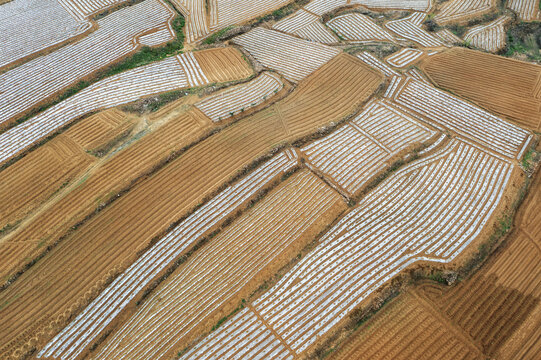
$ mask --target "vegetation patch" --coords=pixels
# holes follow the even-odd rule
[[[517,57],[524,60],[537,61],[541,61],[541,54],[540,50],[541,46],[541,22],[520,22],[509,29],[507,33],[507,40],[506,47],[499,54],[511,57]]]

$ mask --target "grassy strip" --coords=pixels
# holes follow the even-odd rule
[[[176,39],[164,45],[157,47],[142,47],[140,50],[118,62],[95,72],[91,79],[81,80],[74,84],[46,103],[34,108],[2,130],[4,132],[17,125],[26,121],[39,113],[44,111],[70,97],[93,84],[108,77],[121,73],[128,70],[160,60],[177,53],[183,49],[184,37],[183,31],[185,20],[181,14],[177,12],[177,16],[173,20],[171,25],[176,34]],[[167,0],[165,1],[173,8]]]

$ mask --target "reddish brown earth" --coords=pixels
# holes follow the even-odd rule
[[[454,48],[435,55],[426,57],[420,65],[422,69],[436,85],[466,98],[491,111],[502,115],[521,127],[535,131],[541,131],[541,66],[533,64],[477,51],[460,48]]]

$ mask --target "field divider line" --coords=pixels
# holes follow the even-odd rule
[[[350,193],[344,189],[337,184],[335,184],[330,180],[328,179],[327,175],[322,172],[316,168],[309,162],[304,162],[303,165],[307,169],[317,177],[322,180],[325,184],[338,193],[344,199],[346,203],[350,203],[352,199],[352,195],[348,194]]]
[[[280,121],[284,129],[285,132],[289,137],[291,134],[285,122],[279,105],[275,104],[274,107],[280,119]]]
[[[253,312],[256,317],[262,322],[267,329],[271,331],[271,332],[290,353],[293,357],[293,358],[297,358],[297,356],[295,352],[282,337],[276,331],[259,313],[252,305],[253,304],[247,304],[246,306],[249,310]]]
[[[391,150],[389,149],[383,144],[376,139],[371,135],[362,129],[356,124],[352,122],[350,125],[362,135],[366,137],[374,143],[384,151],[391,155],[393,154]]]
[[[456,337],[462,340],[464,344],[477,353],[480,357],[484,358],[485,354],[472,337],[457,325],[441,313],[439,309],[435,308],[433,304],[415,291],[410,289],[408,292],[417,300],[422,307],[428,311],[445,326],[450,330],[451,330]]]
[[[535,241],[533,237],[524,227],[520,226],[519,231],[522,231],[533,244],[539,252],[541,255],[541,248],[539,244]]]

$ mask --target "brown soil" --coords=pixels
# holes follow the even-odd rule
[[[34,152],[25,157],[4,171],[0,173],[0,229],[4,229],[4,233],[12,226],[58,191],[68,184],[93,162],[94,158],[83,151],[80,146],[67,136],[61,135],[56,138]]]
[[[190,148],[156,172],[133,185],[126,194],[115,196],[116,200],[99,212],[94,212],[95,207],[106,198],[104,189],[118,189],[159,159],[180,148],[202,130],[189,115],[181,116],[118,154],[72,192],[17,231],[1,252],[12,244],[31,240],[36,243],[45,235],[50,245],[63,239],[0,294],[0,304],[8,304],[0,310],[0,352],[4,358],[25,347],[29,340],[42,344],[64,326],[71,317],[94,297],[112,277],[136,259],[139,251],[145,248],[151,240],[165,231],[169,225],[184,215],[243,168],[281,143],[294,141],[313,133],[318,127],[341,120],[345,116],[355,111],[378,87],[382,81],[382,76],[353,57],[344,54],[337,57],[301,83],[291,95],[271,107],[238,122]],[[38,252],[37,248],[10,257],[14,260],[2,269],[4,274],[10,274],[22,264],[24,258]],[[87,220],[74,227],[86,215]]]
[[[520,126],[535,131],[541,131],[541,66],[463,48],[453,48],[453,49],[425,58],[420,66],[423,70],[435,84],[456,94],[464,97],[493,112],[503,115]]]
[[[64,133],[75,141],[86,150],[94,152],[98,152],[119,137],[130,130],[134,126],[133,122],[129,120],[127,115],[119,110],[115,109],[110,109],[89,117],[70,128],[70,129]]]
[[[336,360],[379,359],[478,359],[484,358],[478,349],[459,333],[443,319],[440,314],[434,312],[429,305],[422,301],[412,292],[408,292],[395,299],[361,327],[362,328],[329,359]]]
[[[249,77],[253,72],[251,67],[247,60],[245,60],[241,52],[234,48],[230,47],[198,51],[193,53],[199,64],[203,72],[206,76],[210,83],[231,81]]]

